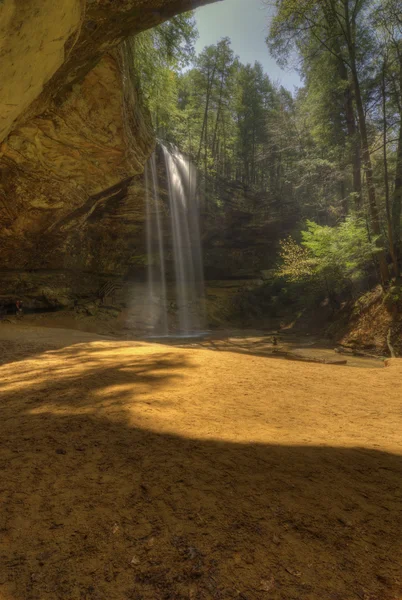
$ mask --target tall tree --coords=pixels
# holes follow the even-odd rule
[[[299,47],[303,40],[315,39],[325,51],[332,55],[347,71],[351,81],[359,128],[361,150],[367,186],[367,193],[372,231],[382,245],[381,236],[382,232],[379,209],[377,202],[366,114],[361,83],[361,73],[365,66],[372,48],[367,18],[367,7],[370,0],[321,0],[317,3],[310,0],[297,1],[293,0],[276,0],[277,11],[270,34],[269,40],[272,51],[277,53],[279,49],[289,51],[295,40]],[[389,281],[389,273],[385,251],[380,249],[378,256],[381,278],[384,285]]]
[[[394,129],[396,133],[395,137],[397,142],[396,151],[394,186],[392,201],[392,229],[395,251],[398,261],[398,267],[400,271],[400,262],[402,258],[401,245],[401,223],[402,201],[402,15],[399,0],[384,0],[377,9],[375,23],[382,41],[383,53],[387,58],[387,68],[383,73],[383,85],[385,89],[385,78],[388,77],[390,90],[389,97],[391,108],[391,116],[395,121]],[[387,144],[384,138],[384,156],[386,157]],[[383,104],[384,121],[386,117],[386,108]],[[384,122],[384,131],[388,128]]]

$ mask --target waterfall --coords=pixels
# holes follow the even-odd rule
[[[166,277],[162,222],[160,207],[159,189],[155,154],[153,154],[150,160],[151,174],[151,182],[149,175],[149,168],[147,164],[145,168],[146,210],[146,232],[148,264],[148,322],[154,330],[158,329],[160,334],[164,336],[168,334],[167,307]]]
[[[204,283],[199,221],[199,209],[196,188],[196,169],[187,158],[176,149],[169,149],[165,146],[161,145],[166,171],[169,219],[163,220],[160,210],[160,203],[155,153],[150,160],[152,187],[150,181],[148,165],[145,174],[146,186],[147,251],[148,255],[148,299],[150,317],[149,321],[156,335],[177,334],[187,336],[200,333],[204,325]],[[167,281],[166,260],[169,249],[173,260],[175,289],[169,296],[174,296],[174,301],[169,304],[175,307],[176,319],[172,326],[168,321]],[[169,232],[168,240],[164,240],[164,230]],[[169,248],[164,247],[168,241]]]

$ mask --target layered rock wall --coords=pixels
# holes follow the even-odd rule
[[[2,193],[0,210],[2,267],[12,269],[57,268],[88,268],[92,259],[74,246],[79,242],[85,243],[78,234],[97,205],[108,196],[108,190],[117,185],[124,186],[128,179],[141,171],[153,144],[151,132],[143,120],[137,120],[138,130],[132,132],[136,141],[135,152],[128,146],[123,109],[123,90],[117,53],[106,55],[81,83],[76,85],[64,103],[56,109],[52,105],[42,114],[31,119],[11,133],[2,147]]]
[[[129,60],[124,45],[125,38],[156,25],[182,11],[207,3],[212,0],[57,0],[1,0],[0,5],[0,243],[1,296],[15,295],[20,287],[36,296],[42,287],[48,289],[52,279],[57,289],[61,277],[65,289],[77,287],[76,280],[83,272],[89,275],[124,270],[118,242],[120,216],[134,211],[127,191],[133,177],[141,172],[154,144],[148,120],[144,116],[129,77]],[[91,219],[94,212],[108,202],[109,210],[105,223]],[[111,205],[117,208],[111,215]]]

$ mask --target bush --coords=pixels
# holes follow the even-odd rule
[[[335,227],[321,226],[314,222],[307,221],[305,230],[301,232],[301,241],[300,245],[291,237],[282,241],[280,254],[281,264],[278,274],[285,277],[290,281],[297,282],[301,281],[315,287],[319,290],[325,290],[329,296],[350,289],[354,282],[363,276],[378,249],[375,239],[370,239],[364,221],[356,216],[349,216],[341,223]]]

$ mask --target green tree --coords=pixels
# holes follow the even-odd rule
[[[179,118],[177,103],[178,91],[178,72],[183,68],[189,65],[195,54],[194,45],[198,34],[193,13],[189,12],[178,16],[153,29],[144,32],[132,38],[131,42],[133,50],[134,64],[143,100],[150,112],[157,135],[169,138],[176,125]]]
[[[324,289],[330,298],[335,294],[350,288],[356,280],[362,277],[372,261],[373,255],[379,250],[375,239],[369,238],[365,222],[360,218],[354,215],[350,215],[343,221],[335,227],[323,226],[311,221],[307,221],[305,230],[301,232],[301,243],[297,244],[293,238],[288,238],[281,243],[280,255],[282,262],[279,273],[291,281],[303,281],[318,284],[319,289]]]
[[[312,40],[324,51],[333,57],[339,68],[339,74],[344,81],[347,94],[353,90],[353,100],[358,122],[360,143],[367,185],[367,195],[373,233],[379,241],[382,233],[380,214],[377,200],[372,158],[370,150],[369,128],[365,103],[364,90],[367,74],[377,50],[371,28],[370,11],[374,7],[374,3],[367,0],[322,0],[318,3],[307,0],[299,2],[292,0],[277,0],[276,5],[277,10],[270,33],[269,40],[271,51],[275,53],[282,51],[286,54],[295,48],[300,49],[304,43],[310,46]],[[389,274],[385,251],[380,251],[378,255],[382,283],[387,283]],[[346,121],[351,125],[351,118]]]
[[[257,62],[253,65],[240,66],[237,76],[236,95],[236,117],[238,133],[237,153],[241,163],[241,176],[245,183],[249,185],[258,184],[263,174],[263,170],[259,168],[263,155],[263,150],[268,141],[267,130],[267,122],[268,110],[273,92],[273,87],[267,75],[264,74],[261,64]]]

